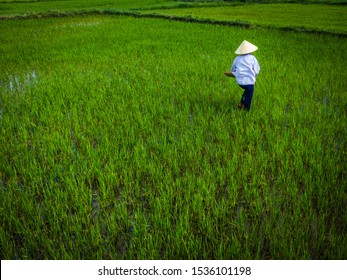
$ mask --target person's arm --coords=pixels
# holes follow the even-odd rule
[[[253,69],[255,73],[255,76],[259,76],[258,75],[260,71],[260,67],[258,62],[256,58],[254,56],[255,61],[254,62]]]
[[[235,58],[232,65],[230,69],[230,72],[226,72],[224,73],[226,76],[236,78],[235,74],[233,73],[236,73],[237,63],[238,58]]]

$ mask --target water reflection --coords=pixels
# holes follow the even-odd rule
[[[30,88],[38,83],[38,79],[37,75],[35,71],[33,71],[27,73],[23,75],[16,74],[12,75],[9,75],[7,79],[3,80],[0,81],[0,88],[2,88],[2,92],[5,93],[25,92]]]

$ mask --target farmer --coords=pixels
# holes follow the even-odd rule
[[[238,108],[247,110],[248,112],[250,109],[253,95],[254,91],[254,87],[256,80],[256,78],[259,73],[260,69],[259,64],[256,58],[251,54],[259,48],[245,40],[244,40],[235,52],[238,55],[233,62],[231,68],[231,72],[227,72],[224,74],[230,77],[235,77],[237,83],[244,91],[240,103],[238,104]]]

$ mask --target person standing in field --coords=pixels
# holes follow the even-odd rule
[[[248,111],[250,110],[254,91],[254,86],[256,82],[256,78],[259,73],[260,69],[259,63],[255,57],[251,54],[258,49],[258,47],[245,40],[244,40],[235,52],[238,56],[234,60],[230,70],[232,72],[227,72],[224,74],[230,77],[235,77],[237,83],[244,91],[240,103],[238,104],[238,108],[247,110]]]

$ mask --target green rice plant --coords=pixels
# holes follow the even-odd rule
[[[2,21],[0,33],[2,60],[0,75],[0,102],[1,142],[0,178],[1,258],[6,259],[344,259],[346,255],[346,171],[346,103],[343,98],[346,86],[344,70],[346,39],[333,36],[240,28],[120,16],[93,15],[80,17],[34,19]],[[249,113],[235,109],[243,91],[222,73],[231,66],[236,47],[246,38],[260,47],[256,54],[261,66],[261,72],[256,85],[252,108]]]
[[[81,0],[73,0],[75,1],[67,0],[56,0],[22,1],[16,1],[2,0],[0,3],[0,14],[5,16],[24,15],[46,12],[53,14],[57,12],[60,12],[66,15],[72,14],[77,11],[85,11],[106,9],[110,9],[125,10],[149,7],[158,6],[165,6],[167,2],[173,2],[166,0],[110,0],[106,1],[92,0],[87,1]]]
[[[347,15],[347,8],[343,6],[313,4],[309,5],[295,4],[262,4],[236,5],[209,7],[204,7],[172,8],[156,9],[151,11],[168,16],[187,17],[187,21],[194,19],[199,20],[215,20],[216,22],[225,23],[243,24],[247,26],[259,26],[264,27],[290,29],[288,30],[328,31],[346,34],[346,28],[345,19]]]

